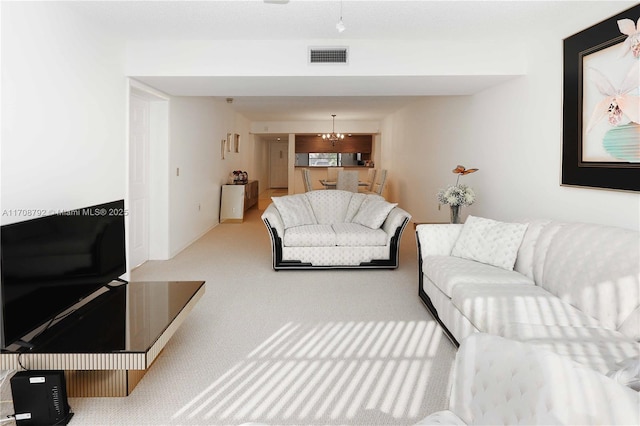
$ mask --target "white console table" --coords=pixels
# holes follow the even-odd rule
[[[222,186],[220,213],[220,223],[227,221],[232,222],[242,222],[244,218],[244,212],[258,202],[259,192],[258,180],[249,181],[245,184],[231,184]]]

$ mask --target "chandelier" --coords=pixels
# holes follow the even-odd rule
[[[335,142],[344,139],[344,134],[339,133],[335,133],[335,120],[336,114],[332,114],[333,120],[333,129],[332,133],[322,134],[322,138],[331,142],[333,147],[334,145],[335,147]]]

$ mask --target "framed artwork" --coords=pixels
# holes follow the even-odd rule
[[[235,153],[239,153],[240,136],[239,134],[235,134],[234,137],[234,151]]]
[[[221,159],[224,160],[225,158],[226,145],[226,141],[227,140],[223,139],[221,141]]]
[[[640,32],[636,25],[640,16],[640,4],[578,33],[564,40],[563,133],[562,184],[598,188],[640,191]]]

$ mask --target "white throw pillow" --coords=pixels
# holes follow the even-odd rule
[[[390,211],[397,206],[397,203],[389,203],[385,200],[372,197],[367,197],[363,202],[354,218],[353,218],[352,222],[374,229],[378,229],[384,222]]]
[[[519,248],[528,225],[521,223],[505,223],[469,215],[452,250],[451,256],[464,258],[499,267],[508,270],[513,270]]]
[[[317,224],[316,219],[310,204],[307,198],[304,194],[297,194],[278,197],[272,197],[272,200],[279,212],[283,221],[285,229],[298,226],[306,225]]]

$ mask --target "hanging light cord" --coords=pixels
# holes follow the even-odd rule
[[[342,33],[346,28],[343,22],[343,16],[342,18],[343,12],[343,1],[341,0],[340,3],[340,18],[337,24],[336,23],[336,28],[338,31],[338,32]]]

